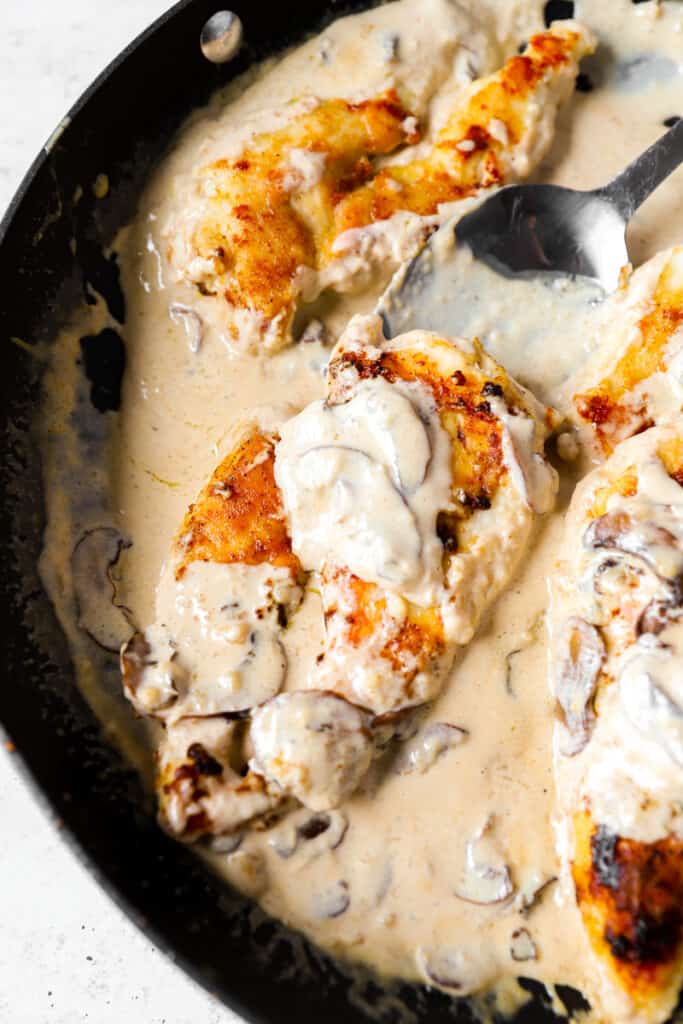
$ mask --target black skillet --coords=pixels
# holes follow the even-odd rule
[[[214,89],[259,59],[318,30],[335,17],[364,3],[312,0],[281,3],[236,0],[231,4],[244,23],[246,44],[236,60],[217,68],[200,54],[199,31],[218,5],[215,0],[181,0],[110,65],[71,111],[68,124],[34,162],[0,227],[0,350],[2,358],[0,413],[4,436],[0,466],[0,626],[3,680],[0,689],[0,719],[21,763],[72,840],[73,848],[132,919],[199,981],[247,1019],[268,1024],[296,1019],[300,1022],[398,1021],[463,1022],[475,1019],[468,1004],[416,985],[388,985],[364,972],[334,962],[215,879],[188,850],[168,839],[157,827],[151,805],[136,776],[103,737],[96,719],[78,692],[65,641],[35,569],[44,525],[40,461],[32,426],[41,391],[40,362],[9,339],[51,342],[65,316],[94,289],[105,295],[125,344],[125,301],[119,290],[116,264],[102,251],[132,214],[142,181],[186,115],[207,100]],[[116,415],[118,379],[116,341],[110,357],[91,369],[107,397],[102,415]],[[524,982],[534,996],[517,1018],[530,1024],[556,1020],[540,985]],[[106,199],[95,200],[90,185],[102,171],[108,175],[111,189]],[[553,0],[549,16],[571,17],[572,3]],[[564,990],[568,1005],[579,1005],[576,994]],[[11,823],[4,822],[6,842],[11,840]],[[79,202],[73,201],[78,185],[84,189]]]

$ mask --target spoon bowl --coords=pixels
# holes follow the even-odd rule
[[[621,269],[628,261],[625,233],[627,221],[617,207],[600,193],[582,192],[550,185],[523,185],[504,188],[456,223],[455,232],[457,244],[468,246],[475,258],[482,260],[503,275],[526,273],[560,274],[591,279],[609,293],[617,287]]]
[[[582,191],[546,184],[512,185],[498,190],[465,215],[458,213],[434,233],[404,270],[397,274],[379,301],[377,310],[383,317],[388,336],[424,326],[446,335],[467,334],[467,301],[460,288],[456,253],[466,249],[474,259],[499,274],[496,290],[511,292],[507,282],[533,277],[557,283],[558,278],[596,287],[603,293],[614,292],[629,261],[625,232],[632,215],[649,195],[683,162],[683,119],[679,121],[606,186],[593,191]],[[548,309],[541,309],[536,326],[542,330]]]

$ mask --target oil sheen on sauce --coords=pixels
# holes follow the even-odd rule
[[[161,568],[183,513],[228,448],[235,425],[257,407],[271,408],[286,401],[294,412],[321,398],[328,348],[353,313],[370,311],[386,281],[379,273],[364,293],[320,300],[314,312],[326,323],[328,341],[304,341],[275,356],[236,355],[211,325],[192,322],[190,288],[172,281],[160,254],[177,180],[200,156],[225,155],[255,125],[268,128],[273,110],[309,90],[322,97],[369,95],[392,79],[406,83],[434,120],[462,85],[465,67],[478,76],[496,68],[544,20],[539,0],[492,0],[468,4],[447,0],[401,0],[335,24],[279,62],[269,62],[192,117],[149,182],[134,220],[115,243],[128,307],[125,328],[126,367],[120,411],[94,412],[79,356],[79,339],[114,326],[103,301],[78,315],[58,342],[48,372],[44,413],[48,518],[42,572],[72,647],[83,690],[113,737],[148,778],[151,771],[150,738],[120,696],[115,650],[118,632],[151,624]],[[450,964],[455,957],[474,986],[498,984],[500,1007],[513,1007],[512,979],[520,975],[590,991],[586,951],[572,894],[560,887],[553,831],[552,714],[546,659],[547,578],[554,564],[576,469],[563,466],[557,510],[541,519],[523,567],[459,658],[441,699],[426,712],[421,732],[387,770],[371,771],[360,789],[336,814],[331,830],[343,841],[298,841],[287,818],[276,830],[250,834],[236,852],[203,851],[218,872],[259,899],[264,908],[337,955],[361,961],[383,974],[420,980],[426,962]],[[577,93],[560,118],[555,143],[537,178],[588,189],[605,182],[661,133],[665,119],[683,112],[683,12],[676,3],[580,2],[574,14],[596,31],[603,45],[588,71],[593,89]],[[549,402],[569,369],[576,369],[599,340],[591,312],[557,318],[546,344],[535,336],[526,351],[522,301],[512,331],[491,353]],[[630,226],[630,249],[635,265],[683,238],[682,171],[677,172],[648,202]],[[310,591],[285,635],[288,691],[302,686],[323,637],[318,596]],[[459,882],[473,856],[509,864],[515,897],[501,904],[476,905],[458,897]],[[70,554],[85,535],[94,561],[116,562],[106,600],[89,601],[87,567]],[[427,728],[442,722],[467,730],[466,739],[442,753]],[[482,277],[475,297],[484,313],[497,302]],[[400,40],[387,63],[387,39]]]

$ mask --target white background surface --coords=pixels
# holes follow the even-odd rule
[[[180,972],[133,927],[75,859],[13,767],[11,757],[0,746],[0,1023],[7,1024],[235,1024],[239,1020]],[[164,0],[0,0],[0,214],[4,210],[26,169],[72,102],[113,56],[168,5]]]

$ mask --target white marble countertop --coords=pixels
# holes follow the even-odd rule
[[[71,853],[12,764],[11,757],[0,746],[0,817],[3,839],[0,848],[0,907],[2,911],[2,940],[0,944],[0,1021],[10,1024],[180,1024],[237,1024],[238,1018],[192,982],[162,954],[121,913]],[[4,210],[30,162],[73,101],[101,69],[131,39],[170,4],[164,0],[1,0],[2,30],[0,37],[0,214]]]

